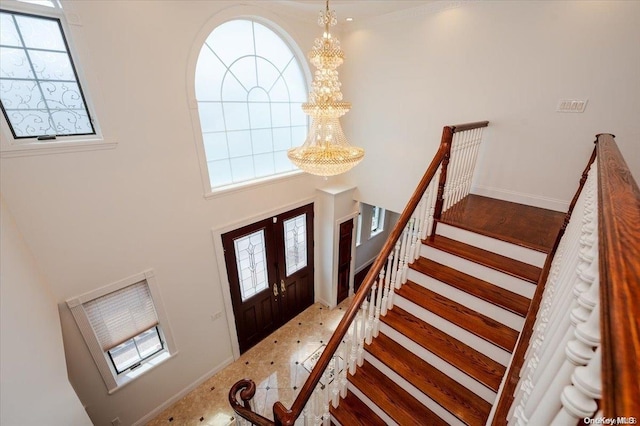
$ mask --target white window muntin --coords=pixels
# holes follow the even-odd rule
[[[148,270],[68,300],[66,302],[71,311],[92,356],[110,394],[116,391],[126,384],[178,353],[174,342],[170,326],[159,291],[153,270]],[[164,348],[152,356],[144,360],[141,367],[119,374],[110,359],[108,352],[104,350],[90,321],[83,305],[91,301],[139,283],[143,281],[146,282],[156,311],[159,335],[164,344]]]
[[[308,121],[301,109],[301,104],[306,100],[307,92],[305,74],[295,52],[279,33],[268,26],[253,19],[233,19],[220,24],[209,34],[200,51],[195,70],[195,88],[204,148],[209,188],[217,190],[254,182],[271,176],[286,175],[297,170],[286,157],[286,151],[305,139]],[[260,51],[268,40],[277,46],[273,57],[267,57]],[[233,33],[235,48],[228,42],[218,42]],[[243,26],[252,30],[251,34],[241,30]],[[291,81],[297,82],[293,87]]]
[[[376,206],[372,206],[371,227],[371,236],[375,236],[384,230],[385,209]]]

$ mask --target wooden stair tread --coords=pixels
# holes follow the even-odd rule
[[[349,381],[354,385],[374,403],[396,422],[401,425],[410,425],[425,424],[437,426],[438,425],[447,426],[445,422],[406,391],[381,372],[364,360],[364,364],[358,368],[355,375],[348,374]]]
[[[467,425],[485,425],[492,405],[439,370],[412,353],[390,338],[383,334],[379,334],[370,345],[365,346],[366,350],[387,366],[445,409],[455,416]]]
[[[506,368],[487,356],[474,349],[396,306],[383,317],[380,317],[381,321],[442,359],[475,379],[495,392],[497,392]]]
[[[530,300],[525,297],[449,267],[425,258],[421,257],[416,261],[408,266],[417,271],[449,285],[516,314],[524,318],[528,311]]]
[[[431,312],[500,347],[509,352],[512,352],[518,337],[518,332],[499,322],[423,287],[411,281],[408,281],[395,293],[405,298]]]
[[[356,396],[349,392],[346,397],[340,400],[339,406],[335,408],[330,403],[330,412],[339,423],[344,426],[358,425],[365,426],[386,426],[386,422],[383,420]]]
[[[434,235],[423,241],[423,243],[430,246],[457,256],[502,272],[535,284],[536,285],[541,273],[541,268],[516,260],[448,238],[440,235]]]
[[[565,213],[496,199],[473,194],[469,194],[442,214],[441,222],[487,236],[546,253],[552,249],[557,235],[564,222]]]

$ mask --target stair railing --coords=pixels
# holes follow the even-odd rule
[[[487,126],[488,121],[444,127],[439,148],[359,289],[289,410],[279,401],[273,405],[274,422],[255,412],[251,404],[257,388],[252,380],[244,379],[234,384],[229,393],[229,402],[240,418],[240,424],[273,425],[293,425],[299,417],[303,416],[305,425],[328,425],[330,421],[330,405],[337,407],[341,397],[347,397],[347,373],[354,374],[358,366],[362,366],[364,359],[364,345],[370,343],[379,333],[380,316],[386,315],[387,310],[392,309],[395,290],[400,288],[407,280],[408,265],[418,258],[421,242],[429,236],[433,229],[437,200],[442,198],[447,181],[442,177],[453,154],[454,170],[465,175],[456,179],[456,197],[468,190],[474,172],[468,168],[475,163],[479,143],[477,130]]]
[[[640,410],[640,369],[638,361],[640,354],[640,251],[640,191],[617,147],[612,134],[597,135],[596,147],[583,176],[579,190],[573,200],[556,246],[557,250],[545,267],[547,278],[540,282],[509,370],[493,419],[492,425],[512,424],[523,425],[575,425],[594,417],[605,417],[618,424],[631,424],[637,421]]]
[[[489,122],[485,121],[450,127],[452,141],[450,155],[443,161],[432,227],[431,233],[435,234],[437,224],[444,212],[467,196],[470,192],[476,164],[483,134],[483,129],[488,126]]]

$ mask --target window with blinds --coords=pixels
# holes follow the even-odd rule
[[[107,352],[117,372],[119,373],[139,365],[141,361],[164,349],[158,329],[158,319],[148,285],[145,280],[90,301],[83,304],[83,308],[101,346],[103,351]]]
[[[167,316],[164,310],[155,276],[153,270],[148,270],[67,300],[68,305],[81,333],[110,393],[152,369],[177,353]]]

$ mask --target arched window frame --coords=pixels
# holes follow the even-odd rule
[[[205,198],[214,198],[228,193],[263,185],[277,181],[306,176],[300,169],[285,173],[258,178],[217,188],[211,188],[210,179],[199,113],[198,101],[196,96],[195,81],[196,68],[201,48],[211,33],[219,26],[229,21],[242,19],[254,21],[266,27],[279,36],[292,52],[302,71],[305,84],[305,92],[309,93],[309,87],[312,77],[310,69],[304,53],[291,34],[296,33],[289,29],[286,24],[282,24],[280,18],[272,15],[266,10],[246,5],[242,5],[222,11],[214,16],[203,26],[195,40],[189,58],[187,72],[187,89],[192,121],[192,126],[200,168],[201,177]],[[292,143],[295,146],[303,140]]]

